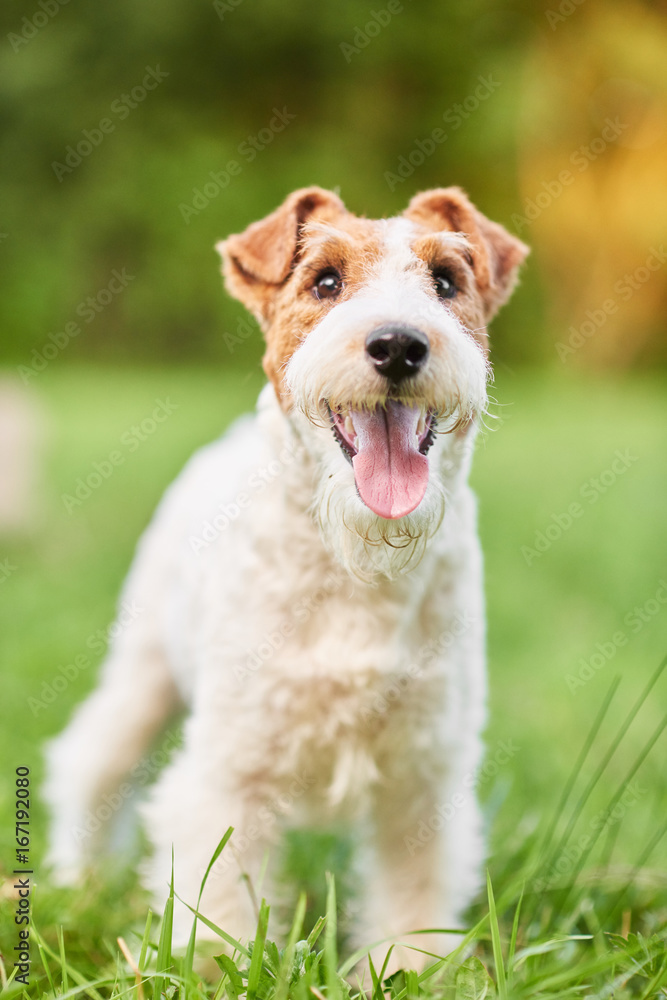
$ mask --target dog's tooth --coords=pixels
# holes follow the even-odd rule
[[[418,437],[421,437],[425,430],[426,426],[426,416],[425,412],[421,412],[416,431]]]
[[[345,418],[344,424],[344,428],[347,435],[352,439],[356,438],[356,433],[353,422],[351,417],[348,412]]]

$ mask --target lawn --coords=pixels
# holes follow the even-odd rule
[[[667,494],[667,396],[659,377],[594,377],[543,371],[500,371],[474,471],[486,563],[490,689],[487,763],[477,782],[489,822],[491,853],[489,866],[499,917],[497,939],[486,898],[473,910],[470,923],[486,920],[476,932],[477,950],[496,986],[469,960],[455,984],[449,965],[419,985],[411,979],[392,984],[394,997],[412,996],[420,989],[449,996],[550,996],[663,996],[659,951],[667,917],[667,838],[658,839],[667,815],[662,726],[667,680],[661,677],[638,704],[665,654],[667,591],[664,534],[664,499]],[[0,626],[4,649],[0,793],[3,873],[13,868],[14,768],[28,765],[35,788],[41,775],[41,744],[60,729],[93,682],[102,638],[113,618],[115,600],[138,536],[162,492],[195,447],[215,437],[238,412],[251,407],[261,382],[259,373],[205,369],[107,370],[54,365],[35,380],[34,392],[47,426],[40,519],[28,539],[0,539],[0,560],[7,559],[13,571],[0,585]],[[56,926],[62,922],[70,971],[63,986],[60,957],[46,958],[56,988],[76,990],[78,979],[110,978],[97,995],[110,996],[116,972],[116,936],[124,935],[133,954],[139,956],[146,905],[127,872],[75,894],[54,891],[40,881],[37,864],[33,920],[56,957],[60,953]],[[332,898],[328,923],[319,941],[285,956],[256,947],[250,984],[228,968],[224,990],[266,996],[338,995]],[[16,938],[15,901],[6,890],[1,901],[1,949],[9,975]],[[31,857],[38,860],[44,847],[44,813],[33,799]],[[31,998],[52,990],[34,943]],[[584,762],[576,759],[610,691],[613,695]],[[76,484],[100,467],[112,472],[85,496]],[[331,841],[312,848],[328,865],[345,851]],[[324,876],[312,887],[310,912],[323,906]],[[116,996],[135,982],[122,958]],[[293,849],[291,868],[320,868]],[[524,898],[512,946],[512,920],[524,880]],[[567,804],[560,798],[575,765],[578,773]],[[548,850],[538,850],[554,817],[557,825]],[[157,918],[145,942],[158,940]],[[151,423],[156,406],[165,420]],[[623,720],[639,705],[627,730]]]

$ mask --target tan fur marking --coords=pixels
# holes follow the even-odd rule
[[[385,251],[386,222],[353,216],[334,193],[315,187],[294,191],[277,211],[219,244],[228,290],[256,315],[265,334],[266,349],[262,364],[285,410],[292,405],[283,383],[284,367],[312,328],[337,304],[351,297],[368,281]],[[430,280],[430,269],[449,268],[460,292],[446,305],[488,353],[487,323],[514,289],[518,267],[529,250],[523,243],[478,211],[459,187],[433,189],[414,196],[403,214],[419,231],[410,249],[423,264],[425,284]],[[316,279],[328,266],[336,269],[343,277],[344,289],[336,299],[319,301],[312,290]],[[460,235],[460,239],[442,239],[445,233]]]
[[[518,267],[529,252],[528,247],[498,224],[491,221],[475,208],[461,189],[457,187],[430,190],[417,195],[411,201],[404,215],[428,228],[438,230],[446,229],[464,234],[469,240],[473,249],[473,264],[479,288],[484,302],[487,322],[493,317],[500,307],[509,297],[516,283]]]

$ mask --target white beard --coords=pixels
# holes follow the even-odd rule
[[[430,542],[443,523],[449,500],[455,494],[458,483],[466,481],[477,430],[472,425],[463,439],[453,433],[439,434],[429,453],[430,473],[428,488],[423,500],[415,510],[401,518],[393,520],[381,518],[362,502],[356,487],[352,467],[343,455],[329,427],[313,424],[301,414],[291,413],[289,423],[304,451],[311,456],[309,486],[294,487],[304,498],[310,493],[310,512],[317,524],[326,549],[349,574],[366,583],[376,582],[383,578],[392,580],[418,566]]]

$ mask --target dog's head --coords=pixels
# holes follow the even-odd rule
[[[446,495],[465,464],[461,440],[474,434],[474,426],[487,404],[488,354],[487,323],[509,296],[528,247],[479,212],[459,188],[434,189],[415,196],[400,217],[374,221],[352,215],[336,194],[316,187],[293,192],[277,211],[218,245],[229,290],[255,314],[266,336],[264,367],[284,411],[316,459],[319,472],[315,506],[326,539],[346,567],[359,576],[392,575],[414,564],[443,518]]]

